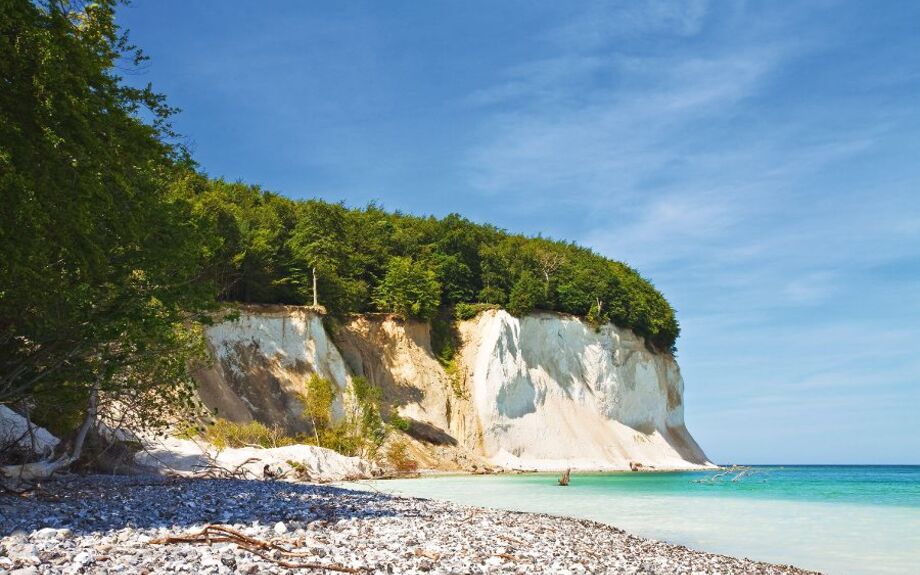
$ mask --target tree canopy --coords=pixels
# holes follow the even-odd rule
[[[210,267],[223,299],[240,302],[306,304],[313,301],[309,270],[318,269],[320,303],[335,315],[373,311],[392,312],[417,319],[430,320],[438,310],[459,304],[488,303],[503,306],[516,316],[536,310],[556,311],[586,317],[597,324],[609,322],[632,329],[658,351],[672,350],[680,330],[673,309],[655,287],[634,269],[571,243],[512,234],[490,225],[475,223],[455,213],[440,219],[386,211],[375,203],[358,209],[314,199],[294,200],[241,183],[232,183],[198,174],[188,196],[197,216],[211,223],[216,259]]]
[[[203,350],[193,328],[195,318],[213,302],[215,294],[203,271],[218,258],[225,236],[213,236],[215,227],[195,214],[185,182],[193,167],[182,147],[174,144],[168,118],[175,112],[150,87],[139,89],[126,86],[115,70],[139,64],[144,59],[114,24],[114,2],[102,0],[76,9],[66,2],[16,0],[0,3],[0,211],[0,383],[0,403],[23,397],[54,397],[56,405],[72,409],[91,393],[146,408],[145,422],[161,421],[163,403],[191,401],[188,362]]]

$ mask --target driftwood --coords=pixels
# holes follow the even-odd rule
[[[418,548],[416,548],[413,552],[415,556],[420,557],[424,557],[429,559],[433,561],[438,561],[441,559],[442,555],[436,552],[428,551]]]
[[[571,469],[567,469],[558,481],[559,485],[562,486],[569,486],[570,474]]]
[[[190,476],[194,478],[213,479],[246,479],[257,478],[255,475],[247,470],[246,466],[252,463],[260,462],[261,460],[255,457],[250,458],[231,469],[219,465],[212,460]],[[181,476],[184,474],[177,474]]]
[[[75,437],[71,451],[56,458],[51,457],[40,461],[15,465],[0,466],[0,478],[12,482],[16,485],[34,483],[51,477],[54,473],[70,466],[81,457],[85,441],[90,430],[95,423],[97,415],[98,395],[98,387],[93,387],[90,393],[88,406],[84,420]]]
[[[213,543],[234,543],[240,548],[278,565],[290,569],[309,569],[326,570],[354,574],[361,573],[364,569],[357,569],[338,564],[327,564],[312,562],[299,561],[295,559],[309,556],[311,553],[292,551],[272,541],[261,540],[244,534],[239,531],[224,525],[213,525],[206,526],[197,532],[186,535],[175,535],[151,540],[150,544],[203,543],[209,545]],[[272,557],[271,552],[281,557]]]

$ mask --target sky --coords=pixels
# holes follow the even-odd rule
[[[678,341],[688,427],[713,461],[724,463],[920,463],[920,2],[625,1],[621,2],[203,2],[134,0],[117,18],[152,60],[142,68],[122,71],[129,83],[151,83],[183,111],[174,123],[208,175],[252,183],[294,198],[316,197],[360,207],[373,200],[389,209],[442,216],[452,212],[518,232],[572,240],[636,267],[661,290],[677,310],[683,333]]]

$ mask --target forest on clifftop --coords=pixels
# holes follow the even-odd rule
[[[584,317],[596,324],[612,322],[645,337],[657,350],[671,350],[679,331],[673,310],[661,294],[632,268],[571,243],[512,234],[490,225],[476,224],[454,213],[443,218],[414,216],[385,210],[374,204],[358,209],[314,199],[294,200],[240,183],[228,183],[191,172],[182,177],[179,196],[191,203],[191,210],[210,229],[209,274],[221,299],[255,303],[310,304],[313,300],[312,275],[316,269],[319,302],[335,315],[380,310],[427,321],[443,307],[478,303],[499,305],[518,317],[535,310],[559,311]]]

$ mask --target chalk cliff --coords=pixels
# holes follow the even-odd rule
[[[683,383],[677,364],[670,355],[653,353],[632,332],[608,324],[596,330],[577,318],[544,312],[518,319],[503,311],[487,311],[456,326],[459,347],[453,368],[446,370],[432,354],[429,325],[381,315],[357,316],[328,334],[319,316],[303,308],[276,306],[246,306],[238,319],[209,327],[207,335],[216,360],[212,367],[199,373],[202,400],[222,417],[240,421],[255,419],[296,432],[305,430],[298,398],[310,373],[319,373],[335,382],[340,392],[334,411],[340,415],[349,401],[351,377],[361,375],[383,390],[384,413],[395,411],[412,421],[411,435],[432,448],[425,466],[461,467],[474,461],[520,469],[628,469],[632,462],[655,468],[689,468],[709,464],[704,453],[688,433],[683,420]]]
[[[301,416],[303,409],[299,396],[305,392],[305,383],[310,374],[316,373],[334,382],[339,389],[332,411],[340,418],[350,386],[350,375],[337,348],[330,340],[319,316],[305,308],[292,306],[246,306],[237,319],[224,321],[208,328],[206,334],[215,361],[212,366],[196,374],[201,400],[220,417],[239,422],[257,420],[267,424],[280,426],[290,433],[305,432],[308,425]]]
[[[459,326],[464,340],[463,357],[474,414],[482,430],[482,451],[493,463],[512,468],[560,469],[568,467],[584,469],[625,469],[633,462],[658,468],[680,468],[707,464],[707,458],[685,428],[683,413],[683,382],[676,362],[670,355],[651,353],[632,332],[608,324],[597,330],[576,318],[549,314],[533,314],[518,320],[503,311],[489,311]]]

